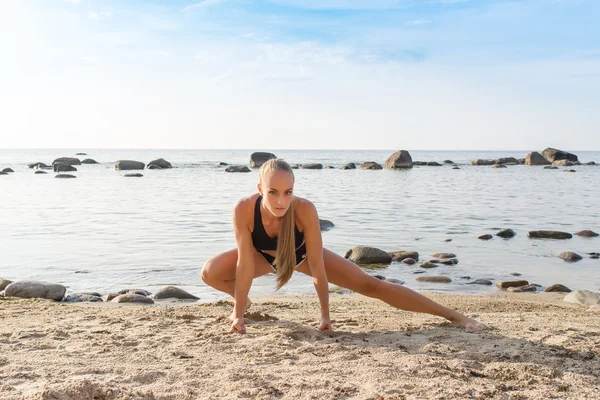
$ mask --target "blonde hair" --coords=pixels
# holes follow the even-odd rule
[[[275,262],[277,268],[276,275],[277,289],[279,289],[289,281],[293,273],[296,262],[295,247],[295,225],[294,202],[292,199],[291,204],[283,217],[278,237]],[[266,161],[260,168],[259,173],[259,177],[261,185],[265,181],[267,174],[277,171],[282,171],[290,173],[294,179],[293,171],[289,164],[282,159],[277,158]]]

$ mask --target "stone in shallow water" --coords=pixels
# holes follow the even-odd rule
[[[76,176],[69,174],[58,174],[54,177],[56,178],[63,179],[76,178]]]
[[[408,265],[412,265],[416,263],[416,260],[412,258],[405,258],[402,262]]]
[[[513,281],[500,281],[496,283],[497,286],[502,289],[506,289],[510,287],[519,287],[529,285],[529,282],[525,280],[515,280]]]
[[[571,292],[571,290],[567,287],[561,284],[553,284],[545,289],[544,292]]]
[[[486,234],[479,236],[478,239],[483,240],[489,240],[493,238],[494,237],[490,234]]]
[[[63,299],[63,302],[103,302],[103,299],[99,296],[95,296],[87,294],[79,293],[74,293],[76,294],[71,294],[67,296]]]
[[[563,252],[558,255],[558,257],[568,262],[575,262],[581,260],[583,257],[573,252],[569,251],[565,252]]]
[[[335,226],[334,223],[328,220],[323,219],[319,219],[320,229],[322,231],[327,231],[331,229]]]
[[[410,258],[416,260],[420,259],[419,258],[419,253],[414,251],[408,251],[401,250],[397,251],[393,251],[388,253],[391,257],[393,261],[402,261],[405,259]]]
[[[395,278],[388,278],[387,277],[386,282],[402,285],[405,283],[405,282]]]
[[[511,238],[515,236],[517,234],[511,229],[503,229],[495,235],[503,238]]]
[[[376,248],[365,246],[356,246],[350,249],[345,253],[344,257],[357,264],[388,264],[392,262],[392,257],[386,252],[382,250]]]
[[[417,277],[416,280],[420,282],[441,283],[449,283],[453,281],[449,278],[444,276],[423,276],[421,277]]]
[[[430,268],[434,268],[438,267],[438,265],[429,261],[427,262],[425,262],[421,264],[420,263],[420,267],[429,269]]]
[[[433,257],[443,259],[447,259],[454,258],[457,256],[453,253],[445,253],[441,252],[443,253],[435,253],[430,256]]]
[[[514,292],[532,292],[537,290],[537,289],[536,285],[531,284],[527,285],[518,287],[509,287],[508,286],[507,291]]]
[[[572,234],[566,232],[556,231],[538,230],[536,231],[531,231],[527,234],[529,238],[544,239],[572,239]]]
[[[121,290],[116,293],[119,294],[135,294],[145,296],[149,296],[153,294],[151,292],[144,289],[134,288],[127,288]]]
[[[478,279],[476,280],[471,282],[467,282],[467,284],[471,284],[488,285],[492,285],[492,283],[490,280],[484,279]]]
[[[576,233],[575,234],[575,235],[583,237],[595,237],[599,236],[599,234],[593,231],[589,230],[583,230]]]
[[[154,295],[154,299],[165,299],[169,298],[184,299],[196,300],[200,298],[193,295],[182,289],[178,288],[174,286],[168,286],[163,288],[162,288]]]
[[[600,305],[600,294],[591,291],[585,290],[576,290],[566,295],[563,299],[563,301],[571,303],[579,304],[588,306],[595,305]]]
[[[143,177],[143,174],[139,173],[127,173],[129,174],[125,174],[124,177]]]

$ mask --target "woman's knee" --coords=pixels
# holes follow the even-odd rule
[[[378,279],[374,277],[369,275],[360,283],[358,292],[366,296],[371,297],[377,298],[381,292],[382,286],[384,283]]]
[[[201,271],[201,278],[203,282],[208,283],[209,280],[211,280],[211,273],[214,268],[213,267],[213,261],[215,257],[210,257],[204,264]]]

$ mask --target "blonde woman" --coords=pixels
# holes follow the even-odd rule
[[[230,320],[232,332],[245,333],[244,313],[250,304],[248,294],[254,278],[274,272],[278,289],[288,282],[295,270],[311,276],[320,302],[321,315],[319,331],[332,331],[329,309],[329,282],[367,296],[377,298],[399,309],[430,314],[442,317],[471,331],[484,330],[484,325],[457,312],[447,308],[414,291],[397,284],[382,281],[364,272],[360,267],[323,247],[318,215],[315,206],[309,200],[294,196],[294,174],[288,163],[281,159],[271,159],[259,169],[258,193],[243,198],[235,205],[233,215],[234,229],[237,247],[213,257],[206,262],[202,271],[202,280],[216,289],[229,294],[236,300]]]

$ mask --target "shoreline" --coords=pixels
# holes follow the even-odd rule
[[[331,296],[331,313],[334,326],[334,333],[321,333],[316,330],[319,314],[317,296],[257,296],[248,314],[248,333],[244,335],[230,334],[224,320],[232,308],[224,301],[168,307],[146,307],[127,305],[64,304],[45,300],[8,298],[0,301],[0,395],[6,400],[61,399],[137,399],[141,400],[227,398],[352,398],[363,399],[446,398],[501,399],[595,398],[600,389],[600,314],[585,307],[561,302],[561,295],[553,293],[533,294],[500,293],[496,295],[476,296],[424,293],[428,297],[479,320],[493,329],[479,334],[469,333],[438,317],[397,310],[379,301],[355,294]]]

